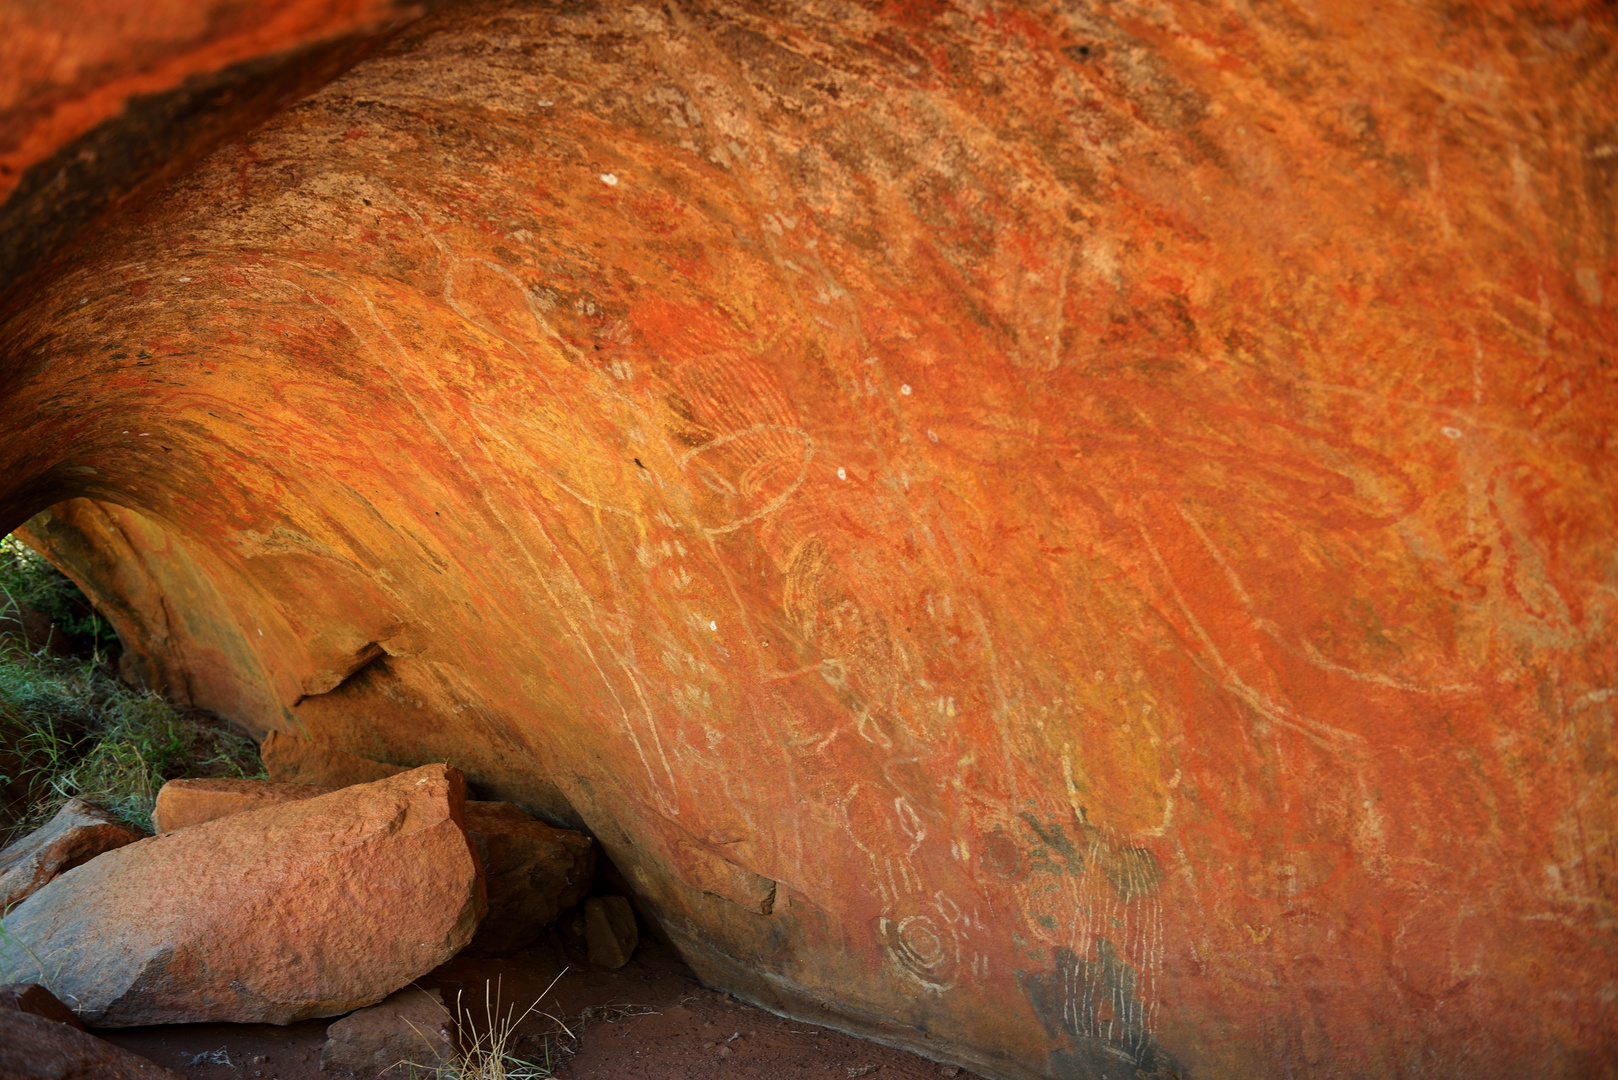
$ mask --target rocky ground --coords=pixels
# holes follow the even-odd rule
[[[500,1080],[500,1073],[434,1069],[488,1046],[497,1032],[509,1056],[532,1064],[510,1080],[555,1076],[681,1080],[688,1077],[921,1077],[962,1075],[958,1069],[813,1025],[780,1018],[703,987],[667,943],[642,936],[620,880],[597,860],[591,838],[538,821],[509,803],[466,801],[460,771],[441,763],[407,770],[288,740],[270,739],[261,748],[270,779],[177,779],[156,794],[152,838],[122,825],[103,808],[71,799],[46,824],[0,851],[0,970],[20,978],[31,965],[51,986],[0,985],[0,1077],[49,1075],[68,1080],[202,1079],[313,1080],[317,1077],[446,1076]],[[326,1018],[281,1024],[313,1012]]]
[[[516,1029],[515,1050],[521,1057],[543,1064],[548,1043],[557,1076],[572,1080],[675,1080],[717,1077],[821,1080],[868,1076],[880,1080],[918,1080],[950,1075],[972,1080],[973,1074],[811,1024],[783,1019],[702,987],[670,947],[646,938],[629,964],[615,972],[568,966],[548,944],[506,958],[457,957],[418,982],[462,997],[482,1020],[484,985],[498,986],[502,1001],[521,1012],[545,993],[540,1008],[551,1016],[533,1015]],[[96,1031],[99,1036],[195,1080],[329,1080],[332,1074],[319,1071],[319,1054],[331,1019],[278,1026],[254,1024],[196,1024]],[[552,1016],[560,1018],[578,1039],[567,1038]]]

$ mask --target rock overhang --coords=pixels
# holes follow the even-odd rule
[[[368,758],[453,761],[492,793],[588,826],[701,975],[781,1011],[801,1011],[999,1076],[1084,1075],[1099,1062],[1224,1075],[1280,1075],[1291,1066],[1388,1073],[1417,1051],[1442,1071],[1513,1075],[1530,1059],[1574,1073],[1610,1058],[1612,759],[1614,239],[1610,16],[1525,21],[1512,9],[1381,8],[1382,37],[1329,8],[1310,15],[1023,8],[565,9],[463,3],[405,30],[388,49],[208,160],[51,270],[2,328],[10,518],[57,505],[30,533],[102,598],[153,682],[260,730],[306,731]]]

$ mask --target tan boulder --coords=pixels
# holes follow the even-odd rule
[[[319,1059],[322,1072],[349,1072],[361,1076],[375,1076],[402,1062],[411,1062],[429,1070],[456,1060],[456,1025],[439,991],[408,987],[376,1005],[361,1009],[330,1025]]]
[[[28,1012],[0,1008],[0,1080],[180,1080],[179,1074],[67,1024]]]
[[[78,799],[69,799],[47,823],[0,851],[0,912],[8,911],[58,876],[104,853],[132,843],[142,838],[142,833],[130,827],[102,808]]]
[[[471,946],[476,951],[493,954],[512,952],[531,943],[556,920],[562,910],[577,904],[589,887],[595,871],[595,844],[588,836],[541,822],[512,804],[501,802],[468,802],[466,820],[468,832],[483,863],[488,888],[489,911]]]
[[[233,815],[132,844],[55,879],[6,918],[0,961],[25,978],[37,964],[90,1026],[112,1027],[206,1021],[283,1023],[346,1012],[374,1003],[453,956],[470,941],[486,906],[481,868],[464,831],[464,780],[454,768],[433,764],[377,782]]]
[[[247,811],[317,797],[335,789],[304,784],[248,779],[203,778],[170,780],[160,789],[152,815],[154,829],[160,834]]]
[[[583,918],[589,963],[594,966],[611,969],[620,968],[628,962],[638,944],[638,929],[632,907],[625,897],[613,895],[589,898],[584,905]]]
[[[37,983],[0,984],[0,1009],[27,1013],[83,1030],[85,1026],[75,1013],[44,986]]]
[[[272,731],[265,738],[260,746],[260,755],[272,781],[287,783],[314,785],[332,789],[372,782],[407,771],[408,767],[381,763],[342,751],[318,745],[307,739]]]
[[[595,844],[588,836],[542,823],[512,803],[468,801],[465,805],[465,825],[484,869],[489,909],[470,948],[488,955],[513,952],[531,943],[567,908],[577,904],[588,888],[595,871]],[[312,798],[333,790],[304,784],[246,779],[171,780],[160,790],[153,816],[160,834],[267,805]]]

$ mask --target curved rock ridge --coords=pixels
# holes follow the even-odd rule
[[[1614,924],[1618,410],[1618,53],[1610,8],[1551,4],[1054,4],[534,5],[477,0],[431,14],[326,88],[206,161],[40,281],[1,327],[0,511],[103,601],[151,685],[247,724],[395,765],[451,760],[480,791],[588,828],[703,979],[753,999],[994,1076],[1596,1075],[1615,1067]]]

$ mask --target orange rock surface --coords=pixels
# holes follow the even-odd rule
[[[159,835],[235,814],[329,794],[332,789],[303,784],[236,778],[192,778],[167,781],[159,791],[151,814],[154,831]]]
[[[485,792],[588,826],[669,936],[711,984],[1003,1078],[1094,1075],[1575,1077],[1614,1070],[1618,537],[1618,52],[1611,8],[1573,4],[1008,5],[826,2],[771,7],[458,4],[426,18],[322,91],[224,150],[13,297],[3,326],[0,525],[26,531],[103,601],[153,685],[239,721],[399,764],[449,759]]]
[[[74,140],[121,113],[131,99],[173,90],[190,78],[347,34],[373,31],[409,15],[410,6],[390,0],[255,0],[245,3],[216,0],[52,0],[48,3],[15,2],[0,6],[0,202],[14,189],[22,175]]]

